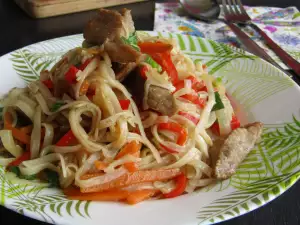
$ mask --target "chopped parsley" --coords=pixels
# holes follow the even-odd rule
[[[147,57],[145,62],[149,64],[149,66],[150,64],[152,68],[156,68],[158,72],[161,72],[162,70],[161,66],[149,56]]]
[[[52,112],[56,112],[59,108],[65,104],[64,102],[57,102],[53,104],[50,110]]]
[[[215,100],[216,102],[212,109],[212,111],[216,111],[224,108],[224,105],[222,101],[219,93],[217,92],[215,92]]]
[[[136,32],[135,32],[131,34],[130,34],[128,38],[126,39],[125,37],[121,37],[121,41],[122,40],[124,44],[127,44],[134,48],[135,50],[140,51],[139,47],[138,46],[138,40],[136,34]]]
[[[49,185],[50,188],[55,187],[59,187],[59,177],[58,173],[49,169],[46,169],[44,172],[46,176],[46,180],[48,181]]]
[[[16,174],[16,176],[22,179],[31,180],[35,180],[37,178],[36,175],[37,174],[29,175],[22,175],[18,166],[10,166],[9,169],[9,171],[15,174]]]

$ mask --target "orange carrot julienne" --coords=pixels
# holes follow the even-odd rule
[[[104,175],[104,173],[102,172],[98,172],[94,173],[90,173],[84,174],[80,177],[80,179],[85,180],[96,177]]]
[[[96,169],[100,170],[104,170],[108,165],[107,163],[100,161],[98,161],[98,160],[94,162],[94,164],[96,168]]]
[[[128,154],[133,155],[135,153],[140,151],[142,144],[138,142],[134,141],[130,141],[132,142],[127,143],[121,150],[117,155],[115,159],[119,159]]]
[[[117,189],[100,192],[92,193],[82,193],[79,188],[73,187],[74,186],[64,189],[63,192],[67,198],[72,200],[76,200],[97,201],[125,201],[129,204],[133,205],[150,198],[155,195],[158,191],[156,190],[149,189],[133,191],[132,192],[124,190]]]
[[[81,188],[81,192],[85,193],[94,192],[105,191],[105,190],[122,188],[130,185],[135,184],[147,182],[162,181],[171,179],[181,174],[180,169],[176,168],[177,169],[166,169],[148,170],[144,170],[138,171],[131,173],[127,173],[109,182],[93,186],[86,188]]]
[[[21,129],[19,130],[25,133],[26,134],[28,134],[32,132],[33,126],[31,125],[27,125],[29,126],[25,126],[18,129]]]
[[[133,172],[138,171],[138,168],[137,163],[133,162],[127,162],[129,163],[125,163],[124,166],[129,172]]]
[[[79,189],[73,188],[69,189],[66,189],[63,191],[67,198],[73,200],[78,200],[97,201],[119,201],[124,200],[126,199],[128,195],[128,191],[122,190],[111,190],[102,192],[92,193],[81,193]]]
[[[21,142],[25,144],[29,144],[30,142],[30,136],[20,130],[19,129],[12,126],[12,117],[10,113],[6,112],[4,116],[4,129],[9,130],[13,131],[12,132],[13,137]]]
[[[154,53],[162,53],[171,51],[173,47],[171,44],[169,44],[161,42],[139,42],[138,44],[139,48],[140,46],[141,52],[149,54]]]
[[[87,92],[89,88],[89,82],[86,80],[84,80],[80,88],[79,93],[80,97],[81,95],[85,95]]]
[[[68,196],[75,195],[77,195],[81,193],[79,188],[78,188],[74,186],[70,186],[68,187],[63,189],[63,193]]]
[[[147,189],[143,189],[145,190],[139,190],[132,192],[130,192],[126,199],[128,204],[132,204],[130,205],[136,204],[140,202],[150,198],[156,194],[157,192],[157,190]]]
[[[134,172],[138,170],[138,164],[135,162],[127,162],[129,163],[124,163],[124,167],[130,172]],[[140,151],[139,151],[135,153],[134,152],[133,156],[138,157],[140,157]]]
[[[142,146],[142,144],[138,142],[134,141],[130,141],[132,142],[127,143],[121,150],[116,157],[116,159],[122,158],[124,156],[128,154],[138,157],[140,156],[140,150]],[[131,162],[127,162],[129,163],[125,163],[124,166],[129,172],[134,172],[138,170],[138,166],[137,163]]]

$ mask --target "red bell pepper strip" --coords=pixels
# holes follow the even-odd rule
[[[193,77],[194,76],[190,76],[186,78],[184,78],[191,81],[192,83],[192,90],[193,88],[196,92],[203,91],[207,91],[207,88],[205,86],[204,81],[198,81],[197,78]],[[175,86],[176,90],[175,89],[174,93],[183,88],[184,86],[184,80],[180,80]]]
[[[172,84],[176,84],[178,81],[178,73],[175,66],[172,61],[170,52],[166,52],[164,53],[158,53],[149,55],[154,59],[152,60],[154,60],[162,67],[163,71],[166,71],[171,80]]]
[[[148,46],[150,46],[149,42],[145,42],[143,43],[138,43],[142,53],[145,53],[151,56],[153,59],[155,61],[161,66],[164,71],[166,71],[172,83],[175,84],[178,82],[178,73],[172,61],[170,52],[172,48],[170,49],[169,45],[159,42],[151,43],[151,47]]]
[[[88,58],[90,59],[86,59],[85,62],[78,67],[79,70],[83,71],[92,60],[94,58]]]
[[[148,70],[149,69],[145,66],[141,66],[140,69],[140,74],[142,77],[143,78],[146,80],[147,78],[146,73]]]
[[[240,127],[240,122],[236,116],[234,115],[232,116],[231,125],[231,129],[234,130]]]
[[[165,123],[159,123],[158,125],[158,129],[161,130],[168,130],[172,132],[178,133],[178,135],[177,144],[182,146],[183,145],[184,145],[187,139],[187,131],[182,126],[177,123],[173,122],[169,122]]]
[[[232,116],[231,125],[231,129],[234,130],[240,127],[240,122],[236,116],[234,115]],[[219,123],[216,121],[211,127],[212,132],[217,135],[220,135]]]
[[[65,75],[65,79],[70,83],[68,84],[72,84],[76,83],[76,77],[77,79],[76,75],[79,70],[76,67],[72,65],[71,66],[68,71],[67,71]]]
[[[172,50],[173,46],[170,44],[165,43],[161,42],[141,42],[143,43],[138,43],[138,45],[140,48],[141,52],[148,54],[159,53],[170,52]]]
[[[17,158],[13,161],[10,163],[9,163],[8,167],[11,166],[17,166],[19,165],[24,161],[30,160],[31,157],[29,156],[31,155],[30,152],[31,151],[25,151],[21,156]]]
[[[69,130],[56,144],[56,146],[62,146],[60,147],[67,146],[73,145],[78,143],[78,142],[72,131],[73,130]]]
[[[182,96],[181,97],[197,105],[201,108],[204,108],[206,103],[206,100],[201,98],[196,95],[191,94],[187,94]]]
[[[41,82],[49,89],[53,89],[53,83],[51,79],[48,79]]]
[[[132,132],[137,134],[141,135],[140,131],[138,127],[135,127]]]
[[[187,185],[187,177],[183,173],[181,174],[175,178],[176,185],[175,189],[168,193],[164,194],[164,197],[167,198],[173,198],[183,194]]]
[[[178,153],[178,152],[164,145],[160,144],[161,148],[162,148],[167,152],[171,154],[173,154]]]
[[[186,118],[191,121],[195,124],[198,124],[199,120],[199,119],[188,113],[181,111],[179,111],[178,114]]]
[[[124,110],[128,110],[130,104],[130,100],[126,99],[122,100],[119,100],[120,105],[123,111]]]

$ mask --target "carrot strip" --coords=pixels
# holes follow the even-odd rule
[[[130,192],[126,199],[128,204],[132,204],[130,205],[136,204],[140,202],[150,198],[154,195],[156,194],[157,190],[145,189],[143,190],[139,190],[132,192]]]
[[[132,142],[127,143],[121,150],[117,155],[115,159],[119,159],[128,154],[131,154],[132,155],[137,152],[140,151],[142,144],[138,142],[134,141],[130,141]]]
[[[81,188],[81,192],[85,193],[92,192],[97,192],[112,189],[116,189],[128,186],[134,184],[142,183],[147,182],[162,181],[171,179],[181,174],[180,169],[176,168],[177,169],[168,169],[148,170],[144,170],[138,171],[131,173],[127,173],[109,182],[102,184],[93,186],[86,188]]]
[[[138,167],[136,163],[132,162],[128,162],[130,163],[125,163],[124,166],[129,172],[134,172],[138,171]]]
[[[63,190],[64,194],[66,195],[68,199],[74,200],[78,200],[97,201],[119,201],[124,200],[126,199],[128,195],[128,191],[122,190],[113,190],[95,193],[81,193],[79,189],[73,187]]]
[[[142,145],[141,143],[134,141],[130,141],[132,142],[127,143],[121,150],[117,155],[115,159],[119,159],[128,154],[138,157],[139,157],[140,153],[140,149],[141,149]],[[127,163],[125,163],[124,166],[129,172],[134,172],[138,170],[138,166],[137,163],[131,162]]]
[[[107,163],[100,161],[95,161],[94,164],[96,168],[96,169],[100,170],[104,170],[108,165]]]
[[[138,164],[134,162],[127,162],[129,163],[124,163],[124,167],[130,172],[136,172],[138,169]],[[140,157],[140,151],[139,151],[135,153],[134,152],[133,156],[138,157]]]
[[[85,95],[87,92],[89,88],[89,82],[86,80],[84,80],[80,88],[79,93],[80,97],[81,95]]]
[[[81,180],[85,180],[96,177],[104,175],[104,173],[102,172],[98,172],[94,173],[90,173],[84,174],[80,177]]]
[[[139,42],[138,44],[139,48],[140,46],[141,52],[149,54],[154,53],[159,53],[170,52],[172,50],[173,46],[170,44],[165,43],[161,42]]]
[[[19,130],[25,133],[26,134],[30,134],[32,132],[33,126],[31,125],[27,125],[29,126],[25,126],[18,129],[21,129]]]
[[[21,142],[25,144],[29,144],[30,142],[30,136],[20,130],[19,129],[12,126],[12,115],[11,117],[10,113],[6,112],[4,116],[4,129],[9,130],[13,131],[12,132],[13,137]]]
[[[134,172],[138,171],[138,167],[137,163],[133,162],[127,162],[129,163],[124,163],[124,167],[130,172]]]

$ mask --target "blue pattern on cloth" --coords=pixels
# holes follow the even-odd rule
[[[218,21],[211,23],[202,22],[202,21],[194,19],[188,16],[181,7],[179,3],[156,3],[155,12],[155,21],[154,30],[164,32],[179,33],[196,36],[203,37],[228,44],[233,45],[237,47],[241,47],[240,43],[232,31],[222,22]],[[296,7],[281,8],[267,7],[250,7],[246,6],[244,7],[254,23],[267,33],[267,35],[297,60],[300,62],[300,14]],[[244,27],[243,30],[265,50],[275,60],[285,68],[286,67],[275,54],[264,43],[259,34],[249,27]],[[221,9],[220,18],[223,18],[223,13]]]

